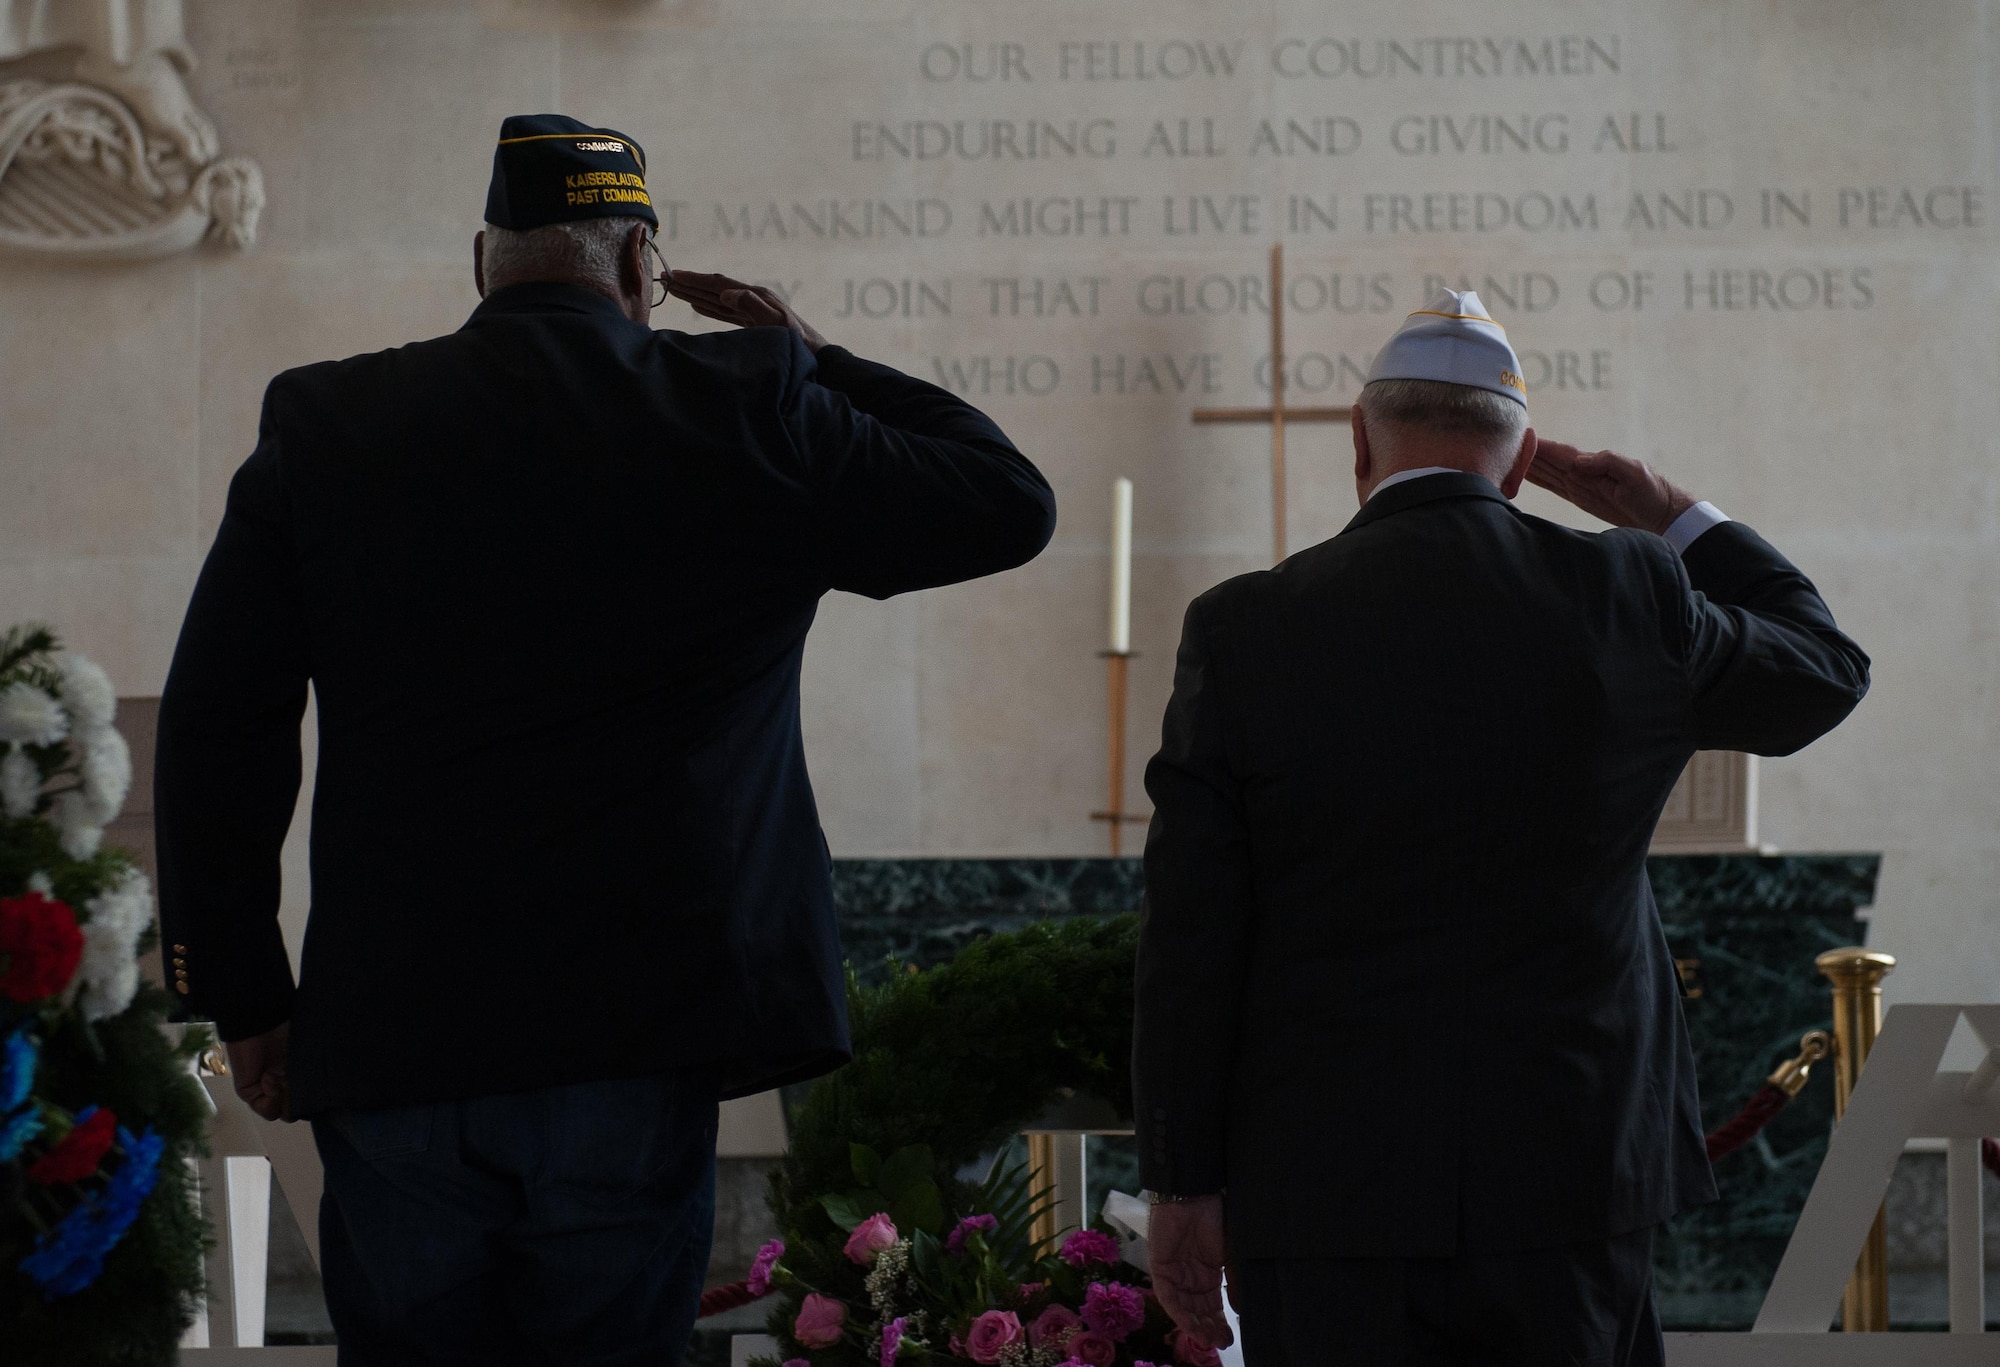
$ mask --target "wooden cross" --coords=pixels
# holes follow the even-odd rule
[[[1283,339],[1283,244],[1273,244],[1270,256],[1270,293],[1272,382],[1272,405],[1267,408],[1201,408],[1191,414],[1194,424],[1270,423],[1272,432],[1271,450],[1274,563],[1286,558],[1286,505],[1285,436],[1288,423],[1347,422],[1352,411],[1346,407],[1286,408]]]

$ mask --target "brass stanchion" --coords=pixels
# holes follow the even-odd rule
[[[1041,1208],[1031,1224],[1030,1235],[1043,1252],[1054,1251],[1059,1235],[1085,1225],[1087,1131],[1026,1131],[1031,1182]]]
[[[1032,1187],[1044,1187],[1053,1184],[1056,1162],[1054,1136],[1048,1133],[1029,1132],[1026,1136]],[[1056,1212],[1052,1206],[1036,1215],[1032,1223],[1030,1237],[1039,1246],[1053,1246],[1056,1234]]]
[[[1882,1022],[1881,981],[1897,964],[1893,955],[1857,947],[1845,947],[1824,952],[1816,957],[1816,966],[1832,983],[1835,1048],[1835,1120],[1844,1113]],[[1879,1209],[1843,1295],[1842,1324],[1846,1332],[1880,1332],[1888,1330],[1885,1213]]]

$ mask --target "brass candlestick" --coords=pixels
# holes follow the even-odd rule
[[[1091,813],[1091,819],[1108,823],[1110,855],[1118,858],[1122,851],[1122,827],[1129,823],[1146,823],[1151,815],[1127,813],[1124,808],[1125,739],[1129,661],[1136,652],[1105,651],[1100,653],[1107,663],[1108,767],[1108,806],[1106,810]]]
[[[1816,966],[1832,983],[1835,1054],[1835,1121],[1843,1114],[1880,1028],[1882,1016],[1881,983],[1897,962],[1892,955],[1859,947],[1845,947],[1824,952],[1815,959]],[[1846,1332],[1882,1332],[1888,1330],[1885,1212],[1879,1209],[1842,1297],[1842,1325]]]

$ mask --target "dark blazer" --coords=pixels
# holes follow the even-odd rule
[[[947,392],[829,346],[815,357],[783,328],[685,335],[632,324],[606,299],[567,285],[523,285],[495,292],[454,335],[278,375],[266,394],[258,446],[232,481],[226,513],[189,609],[160,711],[156,789],[162,930],[188,1006],[235,1040],[291,1020],[290,1086],[299,1113],[463,1097],[690,1066],[715,1066],[730,1096],[819,1073],[845,1059],[848,1043],[829,861],[806,771],[797,701],[801,656],[819,597],[834,587],[876,597],[993,574],[1037,555],[1054,528],[1050,486],[988,418]],[[279,853],[300,784],[299,725],[310,680],[320,742],[311,822],[312,908],[296,993],[278,927]]]
[[[1789,754],[1839,723],[1866,692],[1868,664],[1804,576],[1747,526],[1718,525],[1678,556],[1662,538],[1634,530],[1582,533],[1521,513],[1479,476],[1441,473],[1386,488],[1336,538],[1205,593],[1188,610],[1161,748],[1146,771],[1155,811],[1147,846],[1134,1065],[1144,1182],[1155,1191],[1191,1195],[1225,1190],[1234,1257],[1438,1256],[1531,1248],[1636,1230],[1713,1197],[1676,977],[1645,871],[1645,851],[1669,790],[1697,748]]]

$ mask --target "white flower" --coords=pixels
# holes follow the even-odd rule
[[[104,825],[115,819],[127,796],[132,778],[132,769],[129,747],[118,731],[105,727],[86,734],[82,742],[82,754],[79,766],[82,794],[95,824]]]
[[[73,654],[65,657],[60,668],[60,691],[62,702],[80,734],[109,727],[115,714],[117,698],[114,686],[105,671],[87,658]]]
[[[24,681],[17,681],[0,690],[0,740],[19,744],[50,745],[60,741],[68,734],[68,719],[60,705],[44,690]]]
[[[61,847],[72,859],[83,860],[97,853],[102,837],[102,828],[93,821],[89,805],[80,792],[73,790],[62,793],[56,798],[51,815],[59,831]]]
[[[137,961],[127,956],[109,976],[88,981],[77,997],[77,1005],[87,1021],[99,1021],[118,1015],[128,1007],[136,994],[139,978]],[[86,930],[86,957],[91,951],[90,937]]]
[[[22,818],[31,814],[37,802],[42,784],[40,772],[34,762],[20,748],[13,748],[0,762],[0,808],[11,818]]]
[[[53,880],[47,872],[38,870],[31,874],[27,881],[27,891],[40,894],[46,897],[52,897],[54,892]]]
[[[128,952],[136,952],[137,941],[151,921],[153,904],[150,882],[142,871],[126,870],[114,885],[85,904],[89,925],[111,927],[128,947]]]
[[[84,904],[88,919],[83,926],[84,949],[77,976],[81,989],[76,1002],[87,1020],[96,1021],[120,1014],[131,1002],[139,981],[136,957],[137,942],[153,918],[150,885],[144,874],[135,870],[127,872],[113,887]]]

